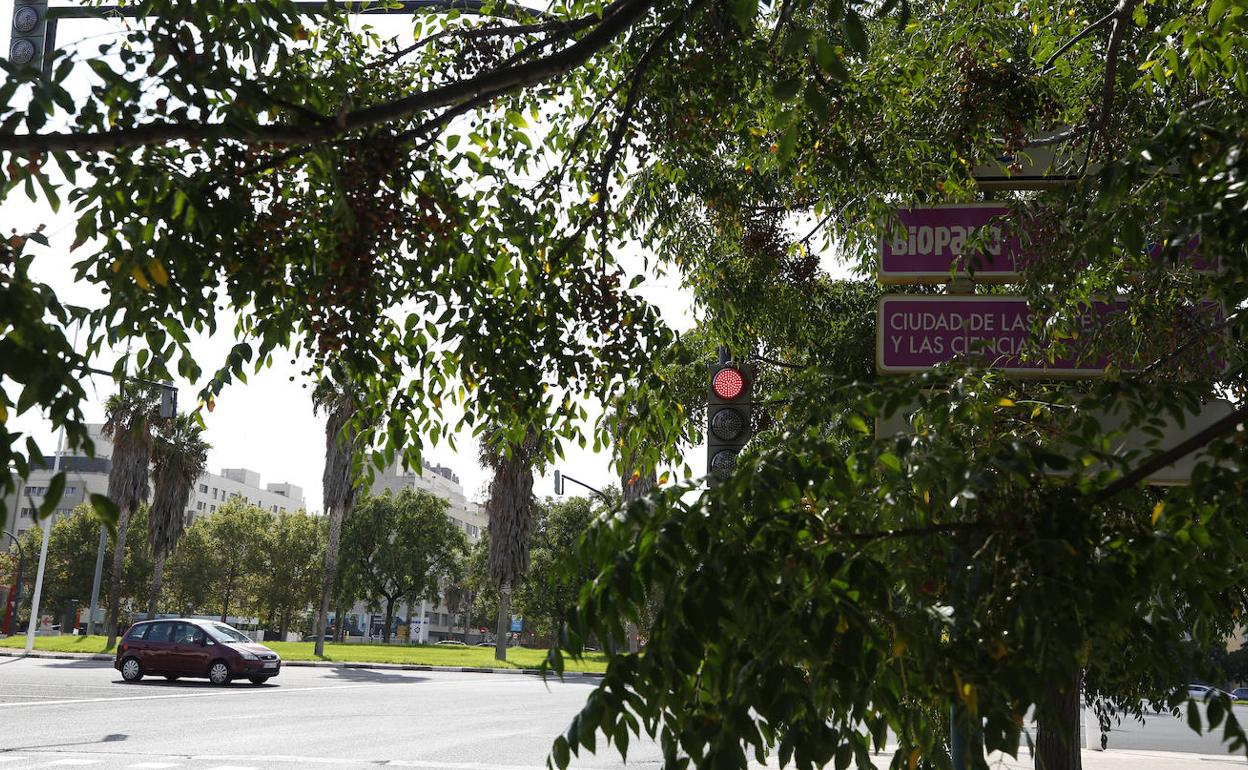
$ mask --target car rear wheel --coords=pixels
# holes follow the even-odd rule
[[[217,660],[209,668],[208,676],[212,684],[217,685],[225,685],[229,683],[231,676],[228,665],[223,661]]]
[[[124,680],[128,682],[136,682],[141,680],[144,675],[141,665],[137,659],[133,657],[128,657],[122,662],[121,671]]]
[[[249,677],[249,681],[253,684],[257,685],[261,685],[267,682],[270,677],[266,676],[253,676]]]

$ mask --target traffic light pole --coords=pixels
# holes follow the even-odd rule
[[[86,633],[92,636],[95,632],[95,620],[97,611],[102,579],[102,571],[105,557],[107,542],[107,529],[101,525],[94,572]]]

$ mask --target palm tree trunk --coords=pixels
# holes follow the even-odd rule
[[[341,531],[343,522],[344,511],[340,509],[330,510],[330,516],[328,540],[324,564],[321,599],[315,632],[314,652],[315,656],[322,656],[324,652],[324,637],[332,590],[336,574],[336,569]],[[341,627],[341,621],[337,625]]]
[[[510,628],[510,598],[511,590],[510,586],[500,586],[496,632],[495,659],[501,661],[507,661],[507,639]]]
[[[1080,731],[1081,676],[1077,672],[1071,680],[1063,684],[1053,683],[1048,687],[1048,699],[1058,712],[1056,718],[1043,719],[1039,721],[1034,761],[1036,770],[1081,770]]]
[[[109,610],[106,649],[111,649],[114,645],[119,632],[121,582],[124,563],[126,540],[128,525],[133,512],[129,509],[123,509],[119,515],[109,588]]]
[[[167,557],[164,553],[157,556],[154,562],[147,612],[147,619],[153,619],[156,614],[161,592],[164,565]]]

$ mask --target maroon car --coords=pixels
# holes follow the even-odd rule
[[[131,626],[118,646],[114,666],[127,682],[137,682],[148,674],[164,676],[170,682],[182,677],[207,677],[213,684],[225,685],[235,678],[247,678],[254,684],[262,684],[280,672],[281,661],[278,655],[266,646],[254,643],[249,637],[225,623],[193,619],[142,621]]]

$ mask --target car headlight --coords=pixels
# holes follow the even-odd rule
[[[260,659],[256,655],[249,652],[240,650],[239,653],[243,659],[248,660],[255,661]]]

